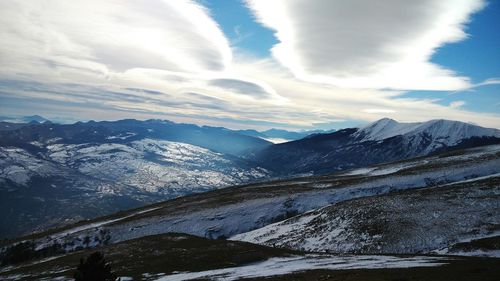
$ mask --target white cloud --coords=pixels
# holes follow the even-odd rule
[[[72,72],[105,75],[122,72],[136,68],[163,69],[181,72],[192,72],[223,71],[230,62],[232,55],[228,42],[216,23],[208,14],[205,8],[191,1],[149,1],[133,0],[127,1],[99,0],[45,1],[0,1],[0,40],[2,44],[0,48],[1,70],[5,73],[21,70],[34,76],[47,71],[53,77],[64,72]]]
[[[397,111],[390,109],[374,108],[370,108],[368,109],[364,109],[363,112],[370,113],[394,113]]]
[[[500,84],[500,78],[491,78],[487,79],[480,83],[474,85],[474,87],[484,86],[491,85],[496,85]]]
[[[452,71],[430,62],[431,55],[440,47],[447,43],[460,41],[467,37],[463,26],[469,19],[470,15],[484,6],[484,0],[431,0],[411,1],[389,0],[372,1],[358,0],[343,1],[261,0],[247,0],[247,4],[261,23],[275,30],[277,39],[281,42],[272,48],[273,55],[299,78],[308,81],[332,84],[343,87],[450,90],[464,89],[470,86],[468,78],[459,76]]]
[[[450,103],[449,107],[452,108],[459,108],[466,104],[466,102],[465,101],[457,100],[459,101],[454,101]]]

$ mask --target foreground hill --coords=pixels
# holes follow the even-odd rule
[[[422,156],[463,148],[500,143],[500,130],[486,128],[457,121],[443,120],[433,120],[421,123],[399,123],[395,120],[384,118],[361,128],[353,128],[341,130],[330,134],[314,135],[304,139],[266,147],[252,154],[250,158],[266,168],[285,175],[296,174],[322,174],[335,171],[375,164],[395,161]]]
[[[394,193],[381,196],[369,197],[347,201],[332,205],[310,212],[246,233],[234,236],[232,239],[274,246],[313,251],[343,253],[360,253],[364,254],[377,253],[445,253],[450,254],[500,256],[500,173],[493,175],[421,189]],[[474,240],[478,244],[474,248]],[[483,241],[481,246],[478,242]]]
[[[302,280],[350,280],[354,281],[387,280],[413,280],[496,281],[500,276],[500,260],[489,258],[418,256],[406,256],[374,255],[368,256],[313,254],[288,250],[271,248],[237,241],[213,240],[183,234],[171,233],[162,235],[148,236],[98,248],[110,263],[112,271],[123,280]],[[73,274],[80,258],[89,256],[94,251],[89,249],[29,263],[19,264],[0,268],[0,279],[5,280],[73,280]]]

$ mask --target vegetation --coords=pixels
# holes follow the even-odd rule
[[[64,253],[64,252],[59,244],[53,244],[40,250],[35,250],[35,245],[33,241],[25,241],[6,248],[6,250],[0,254],[0,265],[4,266],[8,265],[12,265],[28,261],[30,260],[42,258]]]
[[[74,275],[75,281],[113,281],[117,279],[116,275],[111,272],[111,267],[109,263],[105,260],[103,255],[99,252],[93,252],[87,259],[81,258],[80,262]]]

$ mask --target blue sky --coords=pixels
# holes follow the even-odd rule
[[[273,31],[256,22],[249,9],[245,7],[244,2],[239,0],[229,1],[214,1],[206,0],[201,2],[207,7],[215,20],[221,27],[223,31],[233,46],[244,50],[251,53],[256,56],[261,57],[266,57],[270,56],[270,49],[277,41],[273,34]]]
[[[161,0],[120,2],[103,0],[47,1],[0,2],[0,61],[0,116],[37,114],[58,120],[111,120],[125,118],[162,118],[177,121],[228,127],[265,129],[273,127],[292,129],[335,128],[354,126],[387,117],[406,122],[423,121],[440,118],[457,120],[500,128],[500,37],[496,34],[500,21],[500,3],[496,1],[470,0],[426,0],[413,2],[384,0],[375,2],[367,0],[337,1],[265,0],[226,1],[204,0],[165,1]]]
[[[473,83],[480,83],[485,80],[494,77],[500,77],[500,36],[498,36],[498,28],[500,25],[500,1],[489,1],[486,8],[474,15],[471,21],[467,26],[466,30],[470,35],[469,39],[459,42],[441,47],[431,60],[445,66],[471,78]],[[419,98],[440,98],[439,103],[445,105],[457,100],[462,100],[466,103],[463,107],[472,111],[496,113],[500,112],[500,84],[494,84],[479,87],[475,89],[454,92],[422,91],[415,91],[409,92],[406,96]]]

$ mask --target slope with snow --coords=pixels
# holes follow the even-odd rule
[[[388,172],[377,175],[361,174],[357,175],[335,174],[328,176],[307,178],[258,184],[224,189],[169,201],[157,205],[158,209],[142,214],[121,214],[111,219],[127,216],[129,217],[120,221],[100,223],[98,228],[86,228],[81,231],[68,233],[64,230],[54,231],[49,235],[39,234],[38,238],[34,240],[37,245],[46,245],[59,244],[70,252],[80,246],[87,236],[92,241],[101,241],[102,232],[109,236],[108,243],[116,243],[145,236],[171,232],[181,232],[211,238],[228,237],[254,230],[284,219],[347,200],[390,193],[396,191],[441,185],[500,173],[500,145],[467,150],[460,153],[430,157],[393,164],[399,168],[404,163],[405,169],[393,169],[388,164],[374,169],[388,169]],[[304,219],[303,224],[307,223],[309,219]],[[98,223],[101,221],[97,220],[90,223]]]
[[[262,179],[269,176],[268,171],[239,159],[196,146],[183,143],[150,139],[142,139],[129,142],[65,144],[57,143],[36,143],[36,149],[28,149],[16,147],[0,147],[0,236],[20,235],[29,231],[62,223],[100,216],[125,209],[137,207],[141,205],[184,195]]]
[[[73,168],[84,174],[97,178],[122,183],[143,191],[170,194],[177,193],[181,195],[193,191],[215,188],[267,177],[267,172],[263,169],[246,166],[220,153],[213,152],[207,149],[187,144],[174,142],[148,139],[128,143],[82,144],[72,145],[56,144],[48,146],[48,157],[54,161],[62,165]]]
[[[265,261],[238,267],[234,267],[196,272],[181,273],[170,275],[157,279],[157,281],[209,280],[222,280],[231,281],[249,278],[262,278],[285,275],[297,272],[301,272],[309,270],[327,270],[378,269],[382,268],[386,269],[416,267],[431,267],[445,265],[447,262],[446,258],[438,257],[417,256],[409,258],[390,256],[336,256],[314,255],[301,256],[277,258],[272,258]]]
[[[312,251],[324,251],[340,253],[426,253],[450,248],[460,242],[494,236],[500,236],[498,229],[500,225],[500,172],[491,175],[423,189],[400,192],[395,194],[357,199],[329,206],[273,224],[250,232],[237,235],[230,239],[275,246]],[[484,251],[480,255],[496,256],[496,250],[490,252]],[[446,251],[446,253],[458,254],[458,251]],[[474,251],[469,250],[470,255]]]

